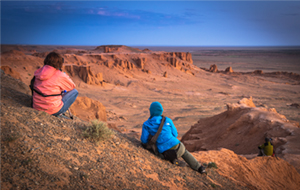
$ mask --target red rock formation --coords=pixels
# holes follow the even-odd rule
[[[186,61],[187,61],[192,64],[193,64],[192,55],[192,54],[188,52],[186,55]]]
[[[166,72],[164,72],[163,77],[167,77],[166,78],[168,77],[168,73]]]
[[[175,57],[176,57],[182,60],[182,61],[186,61],[192,64],[193,64],[192,55],[191,53],[187,52],[171,52],[163,54],[168,57],[168,56]]]
[[[139,58],[136,60],[136,64],[138,68],[144,69],[145,63],[147,60],[147,58]]]
[[[232,67],[227,67],[225,70],[225,72],[229,73],[233,73],[233,71]]]
[[[90,70],[90,66],[86,66],[68,65],[64,65],[64,67],[63,69],[70,73],[71,77],[72,76],[78,75],[85,83],[93,85],[99,85],[103,86],[105,84],[103,80],[102,73],[97,73],[96,75]]]
[[[244,98],[239,101],[238,104],[242,104],[247,106],[250,107],[256,107],[254,103],[253,104],[253,100],[251,96],[250,96],[249,100],[248,98]]]
[[[131,69],[135,68],[135,65],[127,60],[124,60],[118,59],[116,60],[115,61],[115,65],[120,67],[124,69],[133,70]]]
[[[213,64],[212,66],[211,64],[209,71],[212,72],[218,72],[217,65]]]
[[[103,56],[98,54],[99,55],[87,55],[90,57],[94,58],[98,60],[102,60],[103,58]]]
[[[156,53],[155,53],[151,55],[155,55],[153,56],[157,57],[158,60],[163,61],[166,59],[166,55],[161,53],[160,54]]]
[[[152,51],[147,48],[145,48],[145,49],[141,51],[146,52],[150,52]]]
[[[77,98],[70,108],[72,114],[86,121],[88,121],[96,119],[103,121],[107,121],[106,109],[99,101],[93,100],[87,97],[77,97]]]
[[[108,67],[108,68],[112,68],[114,63],[114,61],[110,60],[106,60],[104,63],[104,65]]]
[[[291,136],[294,130],[298,130],[297,126],[287,121],[288,120],[284,116],[277,113],[273,110],[255,106],[251,98],[242,100],[237,104],[227,104],[227,111],[215,116],[201,119],[183,136],[181,140],[189,151],[208,150],[215,150],[221,147],[232,150],[238,154],[254,154],[258,153],[257,147],[262,143],[266,137],[271,138],[272,136],[276,154],[280,154],[285,148],[286,139],[298,138],[295,136]]]
[[[168,57],[167,60],[171,65],[178,69],[181,69],[181,62],[175,57]]]
[[[99,46],[94,50],[100,51],[98,50],[105,52],[103,53],[108,53],[120,51],[118,50],[121,48],[126,46],[120,45],[106,45],[104,46]]]
[[[152,72],[150,70],[146,69],[142,69],[142,71],[148,73],[146,74],[151,74]]]

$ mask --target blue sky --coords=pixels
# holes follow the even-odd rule
[[[135,46],[139,45],[150,46],[300,46],[300,1],[174,1],[1,1],[1,44],[24,44],[47,45],[104,45],[113,44]]]

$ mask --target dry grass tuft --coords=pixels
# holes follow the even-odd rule
[[[114,133],[111,129],[110,130],[107,126],[107,123],[97,120],[92,120],[90,124],[85,130],[83,133],[83,135],[84,137],[89,139],[97,143],[104,140],[108,139],[115,134]]]

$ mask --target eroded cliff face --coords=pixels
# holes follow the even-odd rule
[[[56,49],[52,50],[62,55],[65,61],[63,69],[64,71],[69,73],[71,77],[78,77],[85,83],[91,85],[98,85],[103,86],[105,85],[104,81],[112,83],[116,82],[105,78],[109,74],[103,75],[104,67],[108,68],[110,71],[126,73],[130,75],[134,72],[143,72],[148,75],[159,75],[164,78],[164,72],[168,72],[168,76],[172,75],[171,67],[190,75],[194,75],[195,72],[191,53],[187,52],[153,52],[149,49],[141,50],[122,45],[105,45],[96,47],[94,50],[68,49]],[[30,60],[34,63],[24,69],[29,73],[33,72],[38,68],[43,66],[43,61],[50,51],[40,52],[32,51],[31,53],[26,50],[26,54],[21,51],[12,50],[3,53],[1,59],[5,62],[9,61],[14,63],[19,62],[21,58],[26,60]],[[124,80],[120,78],[119,81]],[[9,74],[13,75],[12,72]],[[17,76],[14,77],[19,79]]]
[[[93,85],[99,85],[103,86],[105,83],[104,84],[102,73],[99,73],[95,74],[91,71],[90,66],[85,66],[69,65],[65,65],[63,69],[64,70],[68,72],[72,77],[77,76],[82,79],[85,83]]]
[[[72,65],[68,64],[64,67],[67,72],[69,72],[72,77],[79,76],[85,83],[95,85],[104,85],[103,79],[101,73],[95,74],[91,71],[90,66],[93,65],[101,65],[105,66],[110,69],[121,70],[125,72],[130,71],[139,71],[139,70],[148,74],[152,74],[154,69],[153,63],[161,67],[172,67],[190,75],[194,75],[193,66],[192,67],[193,62],[191,53],[187,52],[151,52],[150,50],[145,53],[133,52],[135,53],[128,53],[128,48],[126,52],[126,46],[99,46],[94,50],[101,51],[101,53],[85,54],[80,55],[70,54],[63,54],[67,63],[72,63]]]

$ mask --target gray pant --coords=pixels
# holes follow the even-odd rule
[[[177,158],[178,158],[182,157],[185,161],[192,169],[197,171],[201,165],[193,156],[194,155],[190,155],[192,154],[187,150],[186,149],[183,143],[180,142],[180,146],[177,152]]]
[[[192,154],[187,150],[186,149],[183,143],[181,142],[180,141],[180,146],[177,152],[177,158],[178,158],[182,157],[189,166],[194,170],[198,171],[198,170],[201,165],[193,156],[194,155],[190,155]],[[164,159],[163,153],[162,155],[161,152],[158,156],[163,159]]]

